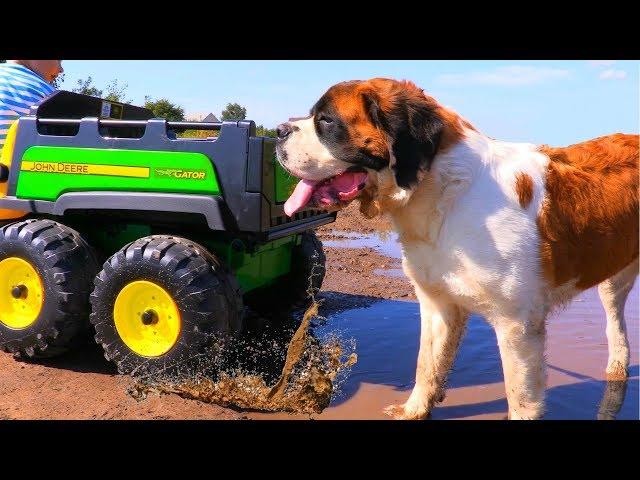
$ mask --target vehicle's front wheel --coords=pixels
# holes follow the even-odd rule
[[[107,359],[115,363],[120,373],[131,374],[171,373],[188,370],[190,366],[212,341],[216,335],[235,335],[242,330],[243,312],[242,298],[236,280],[217,259],[202,246],[183,238],[159,235],[139,239],[124,247],[105,262],[103,270],[95,277],[95,288],[91,298],[92,310],[91,321],[96,331],[95,341],[102,345]]]

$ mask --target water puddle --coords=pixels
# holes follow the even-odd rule
[[[602,418],[639,419],[638,358],[639,337],[638,288],[636,284],[629,297],[626,308],[626,317],[631,350],[630,377],[626,383],[604,381],[607,358],[606,322],[596,289],[586,291],[564,311],[549,319],[547,349],[548,371],[546,419],[591,419]],[[365,308],[358,308],[329,315],[325,323],[314,330],[320,340],[325,335],[338,335],[343,338],[353,338],[357,346],[358,360],[328,408],[313,419],[386,419],[381,410],[387,405],[404,402],[410,393],[414,380],[420,329],[419,306],[416,302],[381,300]],[[494,332],[482,317],[475,315],[471,318],[448,382],[447,397],[433,411],[433,419],[504,419],[507,413],[501,362]],[[294,415],[253,413],[250,418],[309,418]]]
[[[391,268],[387,269],[376,269],[374,270],[374,274],[384,276],[386,276],[398,278],[406,277],[402,269],[400,268]]]
[[[382,255],[397,259],[401,259],[401,246],[398,240],[398,235],[394,232],[382,232],[366,234],[355,232],[349,232],[334,230],[331,235],[336,239],[322,240],[323,245],[328,247],[347,248],[372,248]]]

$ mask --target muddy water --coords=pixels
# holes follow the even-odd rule
[[[639,293],[639,287],[636,283],[627,301],[625,313],[631,350],[630,377],[626,383],[605,382],[605,370],[607,359],[606,320],[595,288],[585,291],[563,311],[548,320],[547,357],[548,370],[546,419],[591,419],[602,418],[639,419]],[[358,360],[328,408],[318,415],[311,416],[317,419],[388,419],[381,412],[386,405],[405,402],[413,386],[420,328],[419,306],[416,302],[381,300],[366,308],[356,308],[327,316],[326,323],[315,331],[318,337],[337,333],[344,338],[354,338]],[[482,317],[473,314],[469,321],[467,330],[449,378],[446,399],[432,411],[432,419],[504,419],[507,413],[501,364],[494,332]],[[399,246],[392,235],[382,239],[374,235],[323,242],[327,246],[361,247],[369,246],[394,257],[399,258]],[[304,419],[307,415],[251,413],[250,418]],[[345,304],[350,296],[343,295]]]
[[[144,400],[149,393],[162,394],[176,394],[184,398],[235,408],[265,411],[278,411],[300,413],[320,413],[328,406],[340,382],[341,375],[358,361],[351,342],[346,342],[335,334],[323,335],[321,341],[312,331],[312,320],[318,317],[319,302],[313,302],[304,313],[300,324],[291,336],[283,325],[278,326],[270,343],[266,336],[259,339],[260,335],[250,331],[242,338],[218,340],[212,338],[213,348],[178,375],[167,376],[160,373],[136,378],[128,390],[129,395],[138,400]],[[279,377],[273,386],[269,386],[269,378],[279,371]],[[254,362],[261,359],[267,363],[269,368]],[[278,360],[278,353],[285,355],[281,366]],[[265,341],[271,344],[265,349]],[[258,355],[252,354],[257,349]]]

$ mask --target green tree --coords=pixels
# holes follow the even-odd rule
[[[246,117],[246,109],[237,103],[229,103],[221,114],[222,120],[244,120]]]
[[[271,129],[263,127],[263,125],[258,125],[256,128],[256,134],[257,136],[268,137],[276,138],[277,134],[276,129]]]
[[[164,118],[170,121],[184,121],[184,109],[165,98],[154,100],[147,96],[146,95],[144,107],[152,111],[155,117]]]
[[[103,91],[98,89],[92,84],[93,80],[91,76],[84,80],[82,79],[77,79],[77,87],[72,89],[73,92],[96,97],[102,97]]]
[[[114,79],[111,83],[106,86],[106,90],[107,94],[104,98],[109,101],[121,103],[131,103],[131,100],[125,99],[125,94],[128,84],[121,86],[118,85],[118,80]]]

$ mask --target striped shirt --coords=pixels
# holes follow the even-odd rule
[[[29,114],[31,107],[56,90],[38,74],[25,66],[13,63],[2,63],[0,67],[0,148],[3,147],[10,125],[21,116]]]

